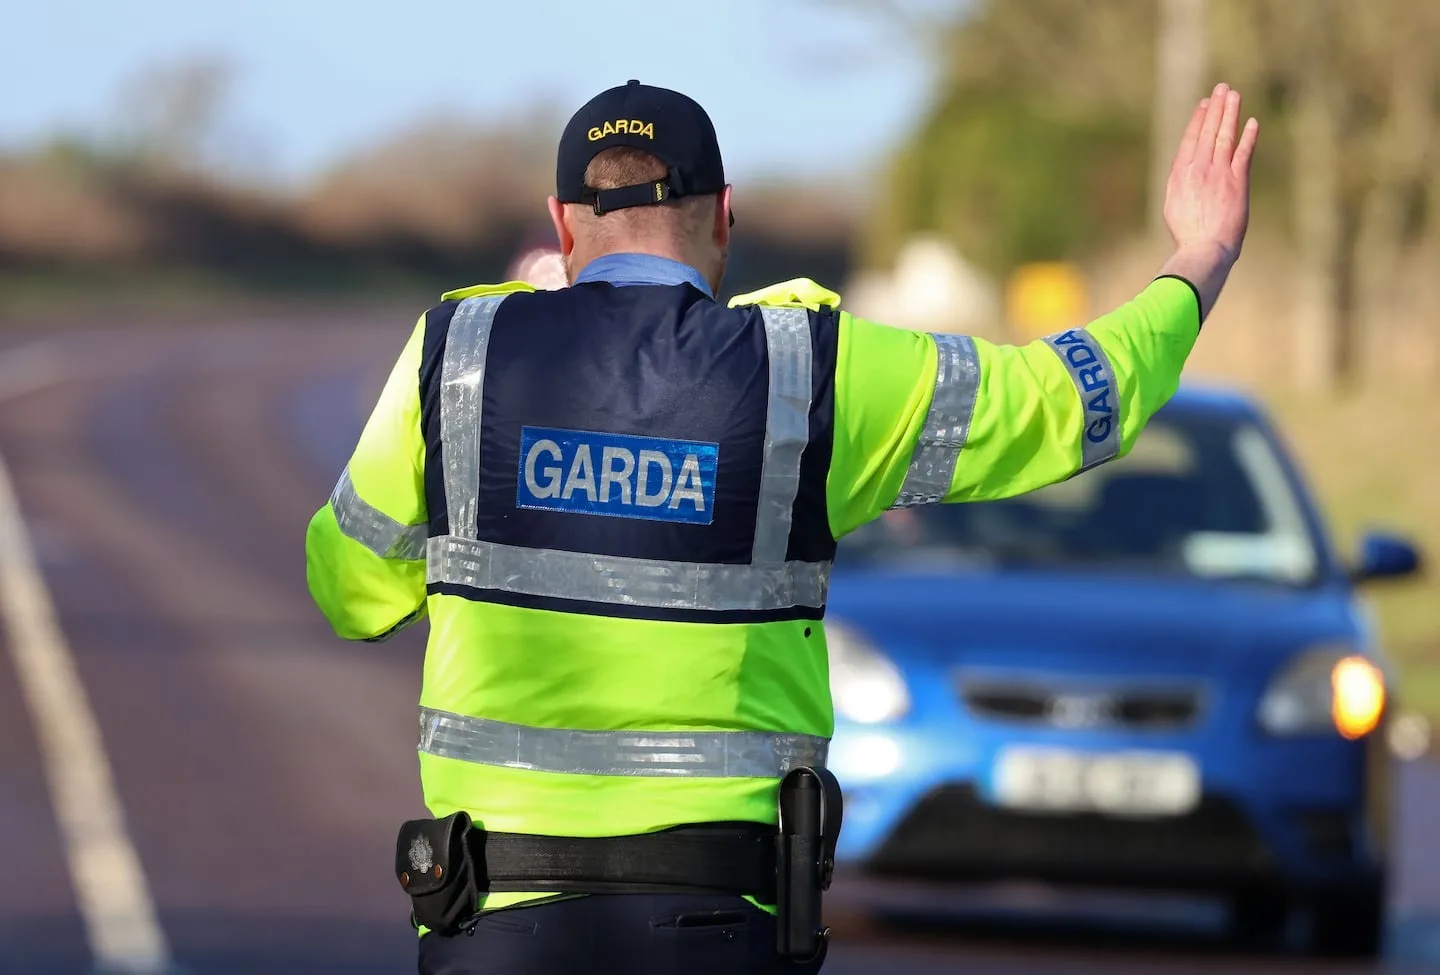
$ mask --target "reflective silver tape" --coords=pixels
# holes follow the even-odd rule
[[[784,563],[791,531],[793,509],[800,482],[801,457],[809,437],[809,414],[812,396],[812,354],[808,312],[804,309],[761,307],[768,350],[769,387],[762,472],[751,562],[762,565]]]
[[[549,772],[615,776],[779,778],[797,766],[824,766],[829,742],[821,737],[760,732],[588,731],[534,727],[460,715],[421,707],[419,750],[426,754],[485,765]]]
[[[893,508],[940,502],[949,491],[960,454],[965,444],[978,392],[980,375],[978,357],[974,341],[969,336],[934,334],[937,350],[937,371],[931,404],[909,468]]]
[[[342,474],[330,496],[330,504],[341,531],[344,535],[362,544],[380,558],[400,560],[417,560],[426,556],[427,524],[407,525],[394,519],[372,506],[359,496],[354,487],[347,468]]]
[[[504,295],[470,297],[461,302],[454,313],[448,330],[441,371],[440,418],[443,452],[445,497],[451,534],[473,538],[477,533],[481,424],[486,356],[494,317]]]
[[[657,608],[714,611],[755,611],[824,606],[828,592],[831,563],[785,562],[778,564],[710,564],[638,559],[557,550],[524,548],[452,536],[431,538],[427,547],[427,579],[430,584],[448,584],[535,596]]]
[[[1098,341],[1084,328],[1077,328],[1047,336],[1044,341],[1064,362],[1080,396],[1084,417],[1081,472],[1117,457],[1121,444],[1121,401],[1114,371],[1106,354]]]

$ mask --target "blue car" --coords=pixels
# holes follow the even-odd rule
[[[1379,950],[1385,914],[1391,772],[1384,734],[1393,688],[1355,586],[1360,581],[1415,572],[1419,555],[1404,539],[1368,535],[1357,566],[1348,567],[1335,551],[1301,475],[1258,405],[1238,393],[1186,387],[1156,416],[1127,458],[1011,501],[898,509],[844,539],[838,554],[827,621],[837,725],[830,761],[848,796],[839,857],[855,871],[884,876],[963,881],[1013,879],[1202,893],[1227,899],[1237,931],[1258,938],[1279,937],[1294,905],[1311,908],[1319,951],[1363,955]]]

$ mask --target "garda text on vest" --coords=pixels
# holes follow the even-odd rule
[[[719,444],[599,432],[580,431],[523,426],[515,503],[522,508],[707,525],[712,522]]]

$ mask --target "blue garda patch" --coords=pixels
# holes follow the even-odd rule
[[[1047,338],[1048,343],[1065,364],[1075,384],[1083,406],[1085,421],[1081,471],[1088,470],[1117,456],[1121,445],[1121,436],[1118,412],[1120,407],[1119,395],[1114,385],[1115,374],[1101,346],[1085,328],[1069,330]]]
[[[530,427],[522,428],[516,507],[705,525],[712,523],[719,444],[596,432]]]

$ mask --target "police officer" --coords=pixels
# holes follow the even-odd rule
[[[1221,86],[1196,108],[1173,165],[1164,212],[1177,249],[1133,301],[1088,324],[1018,347],[889,328],[842,312],[838,295],[802,279],[719,303],[733,216],[717,140],[707,113],[684,94],[632,82],[597,95],[570,120],[559,144],[556,196],[548,202],[571,287],[543,293],[516,282],[454,290],[420,318],[332,495],[307,530],[308,581],[315,601],[342,638],[377,641],[428,615],[430,630],[420,703],[419,770],[432,819],[406,824],[397,848],[396,876],[412,899],[422,973],[816,972],[824,943],[786,952],[786,910],[816,877],[784,874],[794,849],[823,867],[833,834],[807,846],[776,846],[776,828],[834,834],[834,807],[796,827],[798,804],[778,812],[781,779],[815,809],[832,721],[823,615],[835,540],[893,507],[1002,498],[1050,484],[1123,454],[1176,388],[1183,364],[1239,253],[1247,222],[1254,119],[1237,134],[1240,95]]]

